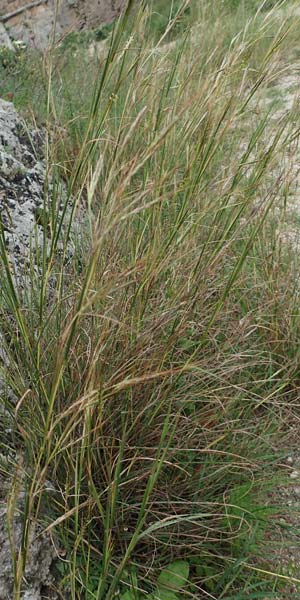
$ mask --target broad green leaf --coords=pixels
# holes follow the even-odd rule
[[[162,571],[159,576],[157,581],[159,589],[164,588],[168,588],[168,590],[173,590],[177,591],[182,589],[186,584],[188,580],[189,574],[189,565],[187,561],[178,560],[171,563],[164,569]],[[168,600],[167,598],[162,600]]]
[[[137,592],[135,592],[131,590],[127,590],[120,598],[120,600],[139,600],[140,597]]]
[[[156,600],[179,600],[179,596],[173,591],[162,587],[158,587],[154,597],[155,599]]]

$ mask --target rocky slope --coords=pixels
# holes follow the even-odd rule
[[[1,0],[0,7],[0,26],[4,27],[12,39],[20,39],[31,45],[43,48],[47,46],[52,35],[54,22],[57,36],[61,36],[72,30],[85,28],[90,29],[111,21],[118,16],[126,0],[62,0],[58,3],[57,14],[56,10],[57,0]],[[0,32],[0,44],[1,42],[1,30]],[[3,40],[4,35],[2,30]]]

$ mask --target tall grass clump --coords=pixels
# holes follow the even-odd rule
[[[264,236],[269,235],[268,220],[274,203],[279,203],[286,183],[279,159],[295,133],[288,119],[279,123],[275,135],[268,135],[269,114],[263,109],[257,110],[256,93],[275,75],[280,44],[287,34],[285,24],[275,27],[265,15],[255,14],[229,41],[226,17],[212,18],[209,3],[201,5],[201,18],[190,32],[167,46],[146,36],[149,12],[135,9],[133,20],[130,3],[99,56],[77,55],[76,81],[94,80],[77,92],[82,98],[81,112],[72,110],[78,99],[56,69],[63,56],[53,48],[44,60],[42,72],[48,76],[45,96],[48,168],[65,180],[66,194],[57,189],[45,195],[45,247],[32,253],[31,268],[24,275],[26,286],[19,285],[10,270],[2,238],[2,334],[9,361],[6,378],[18,399],[17,407],[7,404],[13,420],[14,446],[22,456],[22,485],[25,495],[23,546],[16,556],[15,598],[20,598],[32,523],[39,520],[58,548],[62,597],[109,600],[208,598],[258,598],[275,593],[280,575],[274,575],[268,549],[263,552],[264,533],[273,512],[264,506],[272,464],[272,437],[279,424],[285,393],[292,399],[297,392],[296,369],[298,359],[291,335],[285,338],[291,355],[282,363],[286,350],[280,342],[287,329],[280,308],[288,313],[294,299],[280,293],[284,284],[277,280],[276,308],[273,301],[274,272],[280,278],[277,253],[266,262]],[[59,218],[54,206],[64,200],[65,209]]]

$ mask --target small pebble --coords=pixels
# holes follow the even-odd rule
[[[290,457],[287,457],[286,462],[289,464],[293,464],[294,460],[292,456],[288,456]]]
[[[52,482],[50,480],[46,480],[45,483],[45,488],[44,486],[45,491],[51,493],[56,492],[56,489]],[[299,489],[300,491],[300,488]]]
[[[290,478],[293,479],[297,479],[299,476],[299,472],[295,470],[296,471],[292,471],[290,475]]]

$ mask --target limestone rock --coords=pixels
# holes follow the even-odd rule
[[[4,230],[5,240],[9,255],[17,268],[23,263],[28,254],[31,239],[36,221],[35,216],[36,210],[43,205],[43,199],[45,175],[45,166],[41,157],[38,153],[38,148],[41,143],[40,134],[34,131],[29,132],[11,103],[0,99],[0,213]]]
[[[40,600],[45,597],[44,592],[49,588],[46,598],[56,598],[55,594],[51,592],[51,585],[54,580],[51,570],[54,560],[56,556],[50,540],[46,535],[32,528],[26,565],[23,581],[21,596],[22,600]],[[13,579],[14,581],[10,542],[7,533],[7,508],[0,508],[0,600],[12,600],[13,596]],[[21,515],[14,517],[13,530],[13,543],[17,552],[21,546],[23,525]]]
[[[0,214],[4,231],[5,241],[9,259],[16,273],[18,273],[24,265],[29,264],[30,248],[43,245],[45,223],[42,217],[45,212],[44,205],[51,201],[51,182],[47,189],[45,188],[46,174],[46,166],[43,156],[43,134],[39,131],[29,130],[11,103],[0,99]],[[58,205],[64,193],[64,188],[61,183],[58,193]]]

